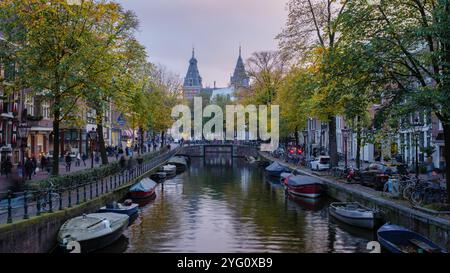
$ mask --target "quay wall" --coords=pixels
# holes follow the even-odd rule
[[[420,211],[405,204],[401,204],[387,198],[387,196],[383,196],[380,192],[357,185],[346,184],[330,179],[316,175],[311,172],[296,168],[295,169],[297,172],[316,177],[323,181],[326,186],[328,195],[334,199],[344,202],[358,202],[367,207],[378,209],[382,211],[384,220],[388,222],[406,227],[425,236],[448,251],[450,251],[450,220]],[[260,156],[271,161],[276,160],[265,154],[260,152]]]
[[[119,187],[113,191],[88,201],[79,205],[75,205],[70,208],[65,209],[51,213],[45,213],[26,220],[16,221],[12,223],[0,225],[0,253],[47,253],[52,251],[57,244],[57,235],[60,228],[64,222],[71,218],[79,216],[85,213],[92,213],[109,202],[119,200],[126,196],[130,187],[138,181],[153,172],[168,159],[162,160],[159,165],[138,177]]]

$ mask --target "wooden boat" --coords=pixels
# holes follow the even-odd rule
[[[161,171],[165,173],[166,173],[166,178],[171,178],[175,176],[176,176],[176,166],[174,165],[169,164],[162,166],[160,170]]]
[[[130,197],[134,199],[138,199],[147,198],[155,194],[155,190],[157,186],[157,183],[149,178],[145,177],[147,178],[144,178],[138,183],[134,185],[130,188],[129,193]]]
[[[303,175],[291,175],[285,179],[284,185],[287,191],[291,194],[298,196],[313,198],[320,197],[324,191],[324,186],[322,182],[317,178],[309,176]]]
[[[85,253],[94,251],[105,247],[116,241],[122,234],[128,225],[129,221],[129,216],[125,214],[111,213],[93,213],[73,218],[65,222],[60,228],[57,239],[60,247],[67,251],[67,245],[72,241],[79,243],[81,247],[81,252]]]
[[[396,225],[389,224],[385,224],[377,231],[377,235],[379,243],[388,251],[394,253],[446,253],[446,251],[428,239],[421,235],[404,227]]]
[[[188,164],[185,158],[180,156],[174,156],[168,160],[168,164],[177,166],[176,167],[176,172],[179,173],[184,172],[187,168]]]
[[[375,227],[377,219],[380,217],[378,211],[372,210],[363,206],[358,203],[354,202],[335,202],[330,204],[329,210],[329,214],[341,221],[353,226],[364,228],[372,229]]]
[[[167,177],[167,173],[165,172],[157,172],[152,174],[151,173],[150,178],[153,180],[158,183],[161,183],[165,181]]]
[[[109,203],[105,206],[100,208],[97,212],[100,213],[114,213],[125,214],[129,216],[129,224],[130,224],[137,218],[139,210],[139,205],[135,203],[134,202],[133,204],[131,200],[125,200],[125,202],[124,203],[120,203],[116,202]]]
[[[265,168],[266,174],[269,176],[279,178],[282,172],[290,172],[290,170],[288,167],[284,166],[279,163],[275,161],[272,164]]]

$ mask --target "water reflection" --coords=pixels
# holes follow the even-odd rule
[[[189,170],[159,186],[156,199],[143,207],[140,218],[130,227],[125,234],[129,241],[125,250],[112,249],[111,252],[363,252],[367,243],[371,238],[345,229],[338,223],[332,222],[328,215],[328,205],[331,201],[326,198],[315,200],[304,199],[287,195],[279,181],[271,181],[264,179],[263,169],[240,160],[220,159],[218,157],[206,160],[193,158],[191,166]]]

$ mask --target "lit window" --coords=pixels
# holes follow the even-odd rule
[[[25,104],[27,110],[27,114],[33,116],[34,116],[34,97],[31,93],[27,94],[26,93]]]
[[[47,101],[42,101],[41,107],[42,109],[42,117],[45,119],[49,119],[50,117],[50,103]]]

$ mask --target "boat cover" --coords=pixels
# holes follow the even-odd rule
[[[168,160],[169,165],[170,164],[175,165],[182,165],[186,166],[188,165],[186,159],[183,157],[173,157]]]
[[[313,184],[324,184],[319,179],[314,177],[303,175],[293,175],[288,178],[288,185],[293,186],[299,186]]]
[[[288,172],[290,171],[288,167],[284,166],[279,163],[275,161],[265,169],[266,171],[273,172]]]
[[[145,178],[144,178],[138,183],[134,185],[130,188],[130,192],[141,192],[141,191],[145,192],[149,192],[150,191],[157,186],[157,183],[149,178],[147,177]]]

